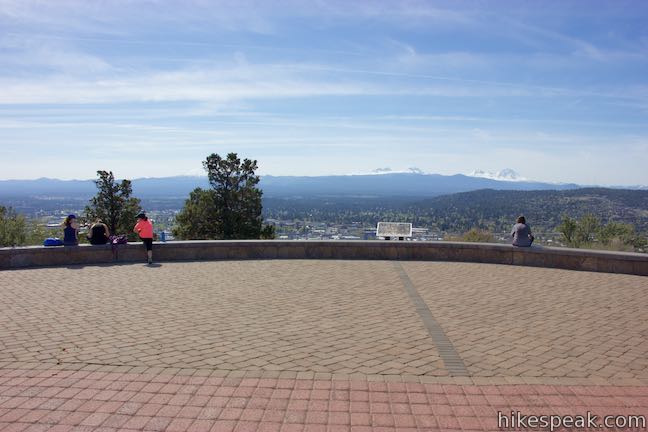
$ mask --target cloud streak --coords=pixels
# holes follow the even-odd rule
[[[0,95],[0,104],[98,104],[138,102],[171,102],[184,101],[221,103],[263,99],[304,98],[330,96],[415,95],[441,97],[543,97],[547,98],[564,97],[586,97],[645,100],[645,92],[634,88],[604,92],[460,78],[456,77],[343,68],[334,66],[306,64],[259,64],[230,67],[217,66],[166,71],[140,71],[130,74],[122,73],[113,78],[109,73],[105,78],[79,77],[71,77],[62,73],[33,79],[4,77],[0,81],[3,91]],[[380,77],[401,78],[397,84],[380,82]],[[85,64],[86,58],[71,56],[75,60]],[[111,70],[109,66],[103,67],[100,61],[97,66],[103,70]],[[441,82],[445,84],[434,85],[429,82]],[[95,64],[94,58],[90,58],[90,63]]]
[[[646,9],[614,13],[611,5],[574,18],[575,5],[569,4],[541,5],[500,2],[484,6],[481,2],[367,1],[316,0],[306,3],[295,0],[269,2],[246,0],[146,0],[72,1],[0,0],[0,149],[20,148],[36,166],[45,166],[38,158],[55,157],[62,147],[90,165],[108,151],[116,164],[128,165],[135,148],[152,152],[148,175],[168,175],[167,169],[192,170],[207,151],[239,151],[264,161],[265,171],[288,175],[290,169],[304,173],[369,171],[379,165],[420,166],[427,171],[469,172],[477,168],[496,170],[511,164],[501,162],[515,150],[545,164],[548,179],[564,180],[562,168],[576,165],[585,152],[597,167],[616,157],[629,168],[621,174],[648,184],[644,168],[638,168],[648,138],[647,46],[644,27],[635,24],[648,18]],[[11,156],[0,162],[2,173],[34,170],[25,162],[21,167]],[[593,171],[578,167],[584,178]],[[621,179],[612,170],[606,176]],[[527,178],[537,176],[520,169]]]

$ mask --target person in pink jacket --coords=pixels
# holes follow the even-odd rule
[[[148,264],[152,264],[152,255],[153,233],[153,224],[143,212],[137,215],[138,220],[134,228],[134,232],[136,232],[139,236],[146,248],[148,261]]]

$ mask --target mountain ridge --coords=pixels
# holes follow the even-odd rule
[[[331,196],[373,196],[377,197],[398,196],[412,196],[429,197],[481,189],[522,190],[555,190],[576,189],[583,186],[575,184],[558,184],[529,181],[505,181],[469,176],[463,174],[447,175],[411,172],[407,173],[386,173],[379,175],[370,174],[322,176],[261,176],[260,187],[268,197]],[[45,178],[30,180],[0,180],[0,197],[32,196],[91,197],[96,193],[96,187],[93,180],[65,180]],[[174,176],[132,179],[133,195],[142,198],[179,198],[188,196],[191,191],[197,187],[209,187],[207,178],[195,176]]]

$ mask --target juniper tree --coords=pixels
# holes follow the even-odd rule
[[[176,218],[175,236],[185,239],[247,239],[274,238],[273,226],[263,226],[261,197],[263,192],[257,187],[260,177],[254,173],[257,168],[257,161],[248,159],[241,160],[236,153],[229,153],[225,159],[215,153],[209,155],[203,163],[212,189],[206,190],[199,188],[195,189]]]
[[[91,199],[89,204],[84,211],[86,218],[91,222],[98,218],[102,220],[109,228],[111,234],[131,234],[132,229],[136,221],[136,216],[140,210],[140,200],[131,196],[132,194],[132,186],[130,180],[115,181],[112,171],[97,171],[98,179],[94,181],[99,191],[96,196]]]

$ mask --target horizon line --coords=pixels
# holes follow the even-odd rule
[[[500,179],[480,176],[476,176],[464,173],[448,174],[431,173],[419,171],[397,171],[339,174],[309,175],[285,175],[259,174],[259,177],[293,177],[298,178],[305,177],[309,178],[328,177],[380,176],[393,174],[404,175],[439,176],[446,177],[462,176],[472,178],[476,178],[504,183],[536,183],[553,185],[557,186],[574,185],[583,188],[594,188],[598,187],[607,188],[628,188],[641,189],[648,188],[648,186],[640,183],[630,184],[582,184],[574,182],[560,182],[528,179],[524,178],[517,180]],[[93,178],[83,179],[77,178],[67,179],[48,177],[44,177],[21,179],[14,178],[0,179],[0,182],[24,182],[44,180],[67,182],[91,182],[96,180]],[[207,175],[185,174],[179,174],[177,175],[162,176],[140,177],[125,179],[130,181],[143,180],[153,180],[177,178],[207,178]],[[121,178],[117,178],[114,180],[126,180]]]

